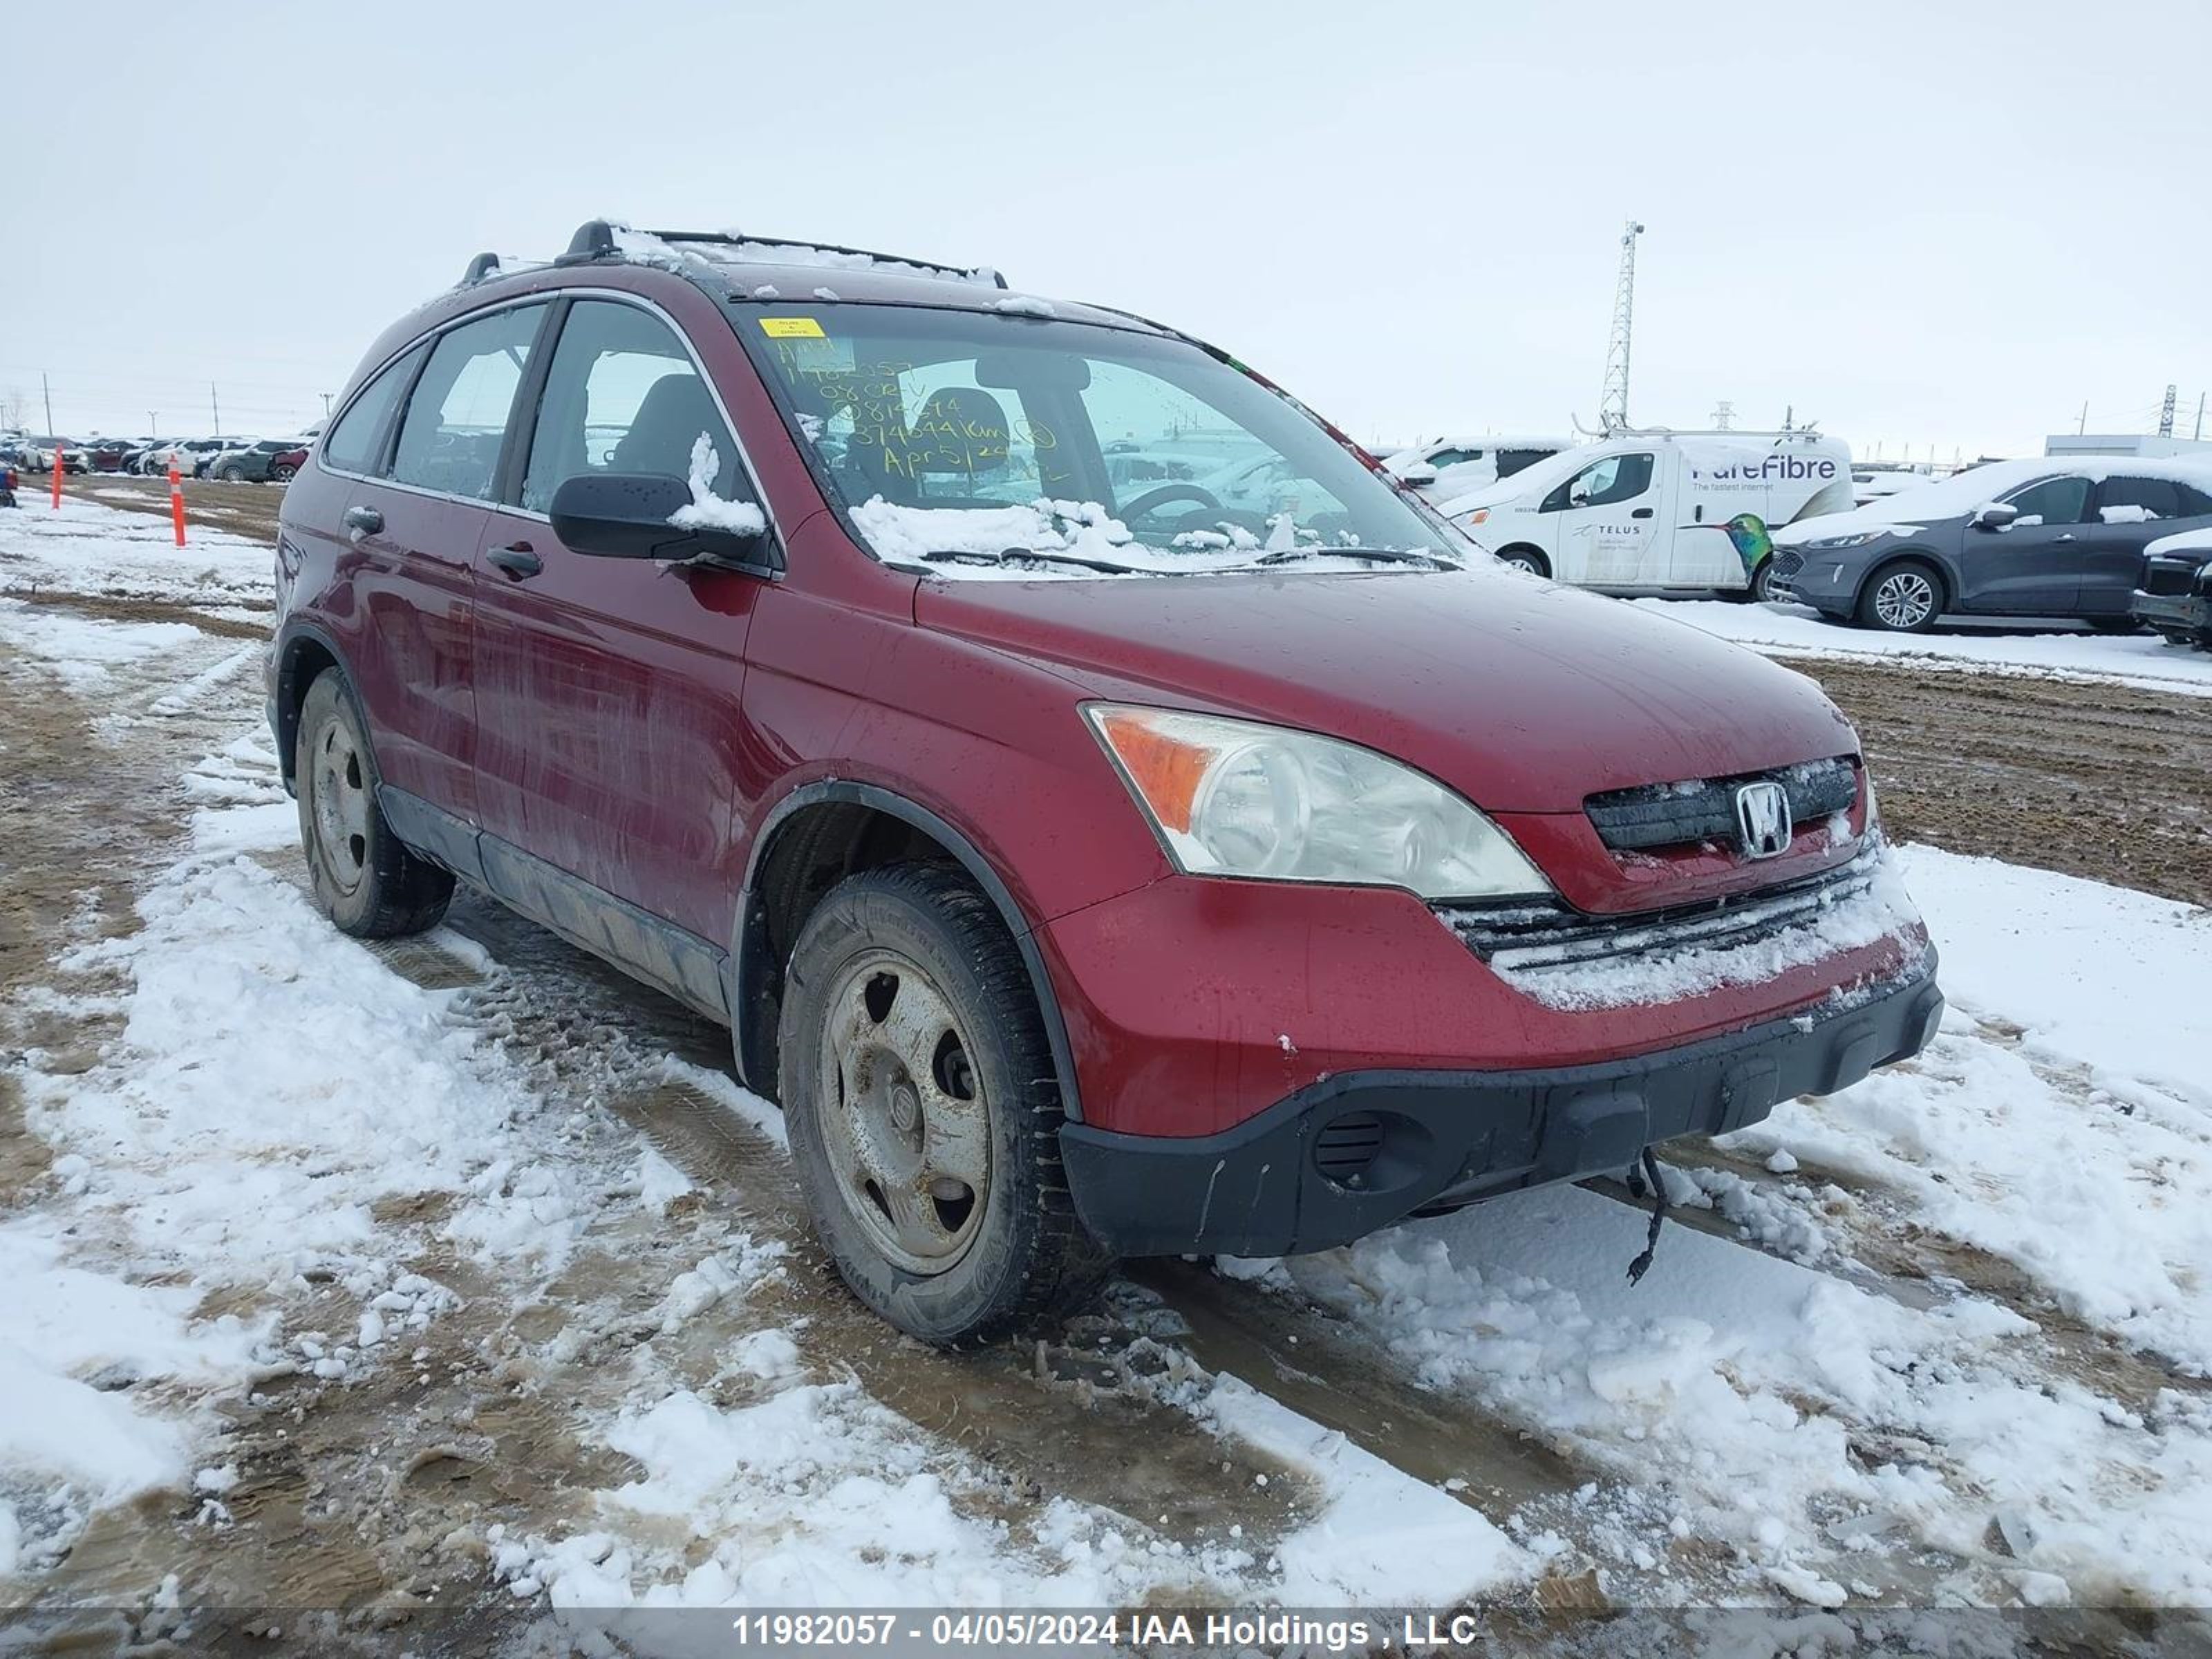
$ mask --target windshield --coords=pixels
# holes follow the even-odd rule
[[[937,568],[1018,559],[1094,573],[1201,571],[1310,557],[1357,567],[1394,551],[1459,558],[1442,533],[1291,403],[1246,374],[1184,341],[1038,316],[1025,301],[1020,314],[831,302],[802,307],[740,306],[733,320],[857,529],[886,562]]]

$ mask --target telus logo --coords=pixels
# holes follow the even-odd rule
[[[1837,476],[1836,464],[1830,459],[1808,459],[1796,454],[1768,454],[1755,466],[1744,463],[1701,475],[1721,480],[1795,480],[1815,477],[1831,481]]]

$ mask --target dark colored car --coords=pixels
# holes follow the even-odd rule
[[[308,446],[300,439],[262,440],[245,448],[221,454],[208,466],[208,476],[224,482],[289,482],[305,463]]]
[[[91,442],[85,449],[89,469],[97,472],[116,473],[125,470],[126,459],[138,446],[137,441],[128,439],[105,439]]]
[[[2171,643],[2212,649],[2212,531],[2179,533],[2154,541],[2147,550],[2141,586],[2132,598],[2132,614],[2138,623],[2158,632]]]
[[[2102,629],[2132,629],[2131,609],[2148,542],[2177,531],[2212,526],[2212,463],[2113,459],[2072,463],[2045,459],[1991,463],[1840,514],[1805,520],[1772,532],[1778,550],[1768,597],[1808,605],[1831,618],[1888,631],[1926,631],[1948,614],[2078,618]]]
[[[738,1074],[781,1106],[812,1221],[854,1291],[902,1328],[941,1343],[984,1339],[1079,1301],[1117,1255],[1310,1251],[1498,1193],[1630,1167],[1656,1141],[1735,1128],[1920,1049],[1941,1016],[1933,951],[1885,856],[1855,735],[1810,680],[1690,628],[1489,566],[1304,408],[1218,349],[1122,313],[1012,295],[994,276],[811,246],[622,232],[594,221],[554,265],[502,273],[491,260],[375,343],[281,509],[270,711],[319,904],[356,936],[429,927],[461,878],[732,1028]],[[1261,517],[1185,480],[1113,482],[1106,441],[1163,445],[1194,428],[1238,433],[1296,476],[1296,504]]]

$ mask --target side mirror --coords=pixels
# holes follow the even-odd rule
[[[2019,516],[2018,508],[2008,504],[1991,502],[1980,507],[1972,517],[1971,522],[1976,528],[1994,531],[2008,528]]]
[[[679,526],[676,518],[695,504],[687,483],[665,474],[585,473],[569,477],[556,489],[549,513],[554,532],[567,547],[580,554],[601,557],[675,561],[714,558],[756,568],[767,563],[765,524],[756,507],[750,514],[761,523],[749,531],[732,522]],[[748,515],[743,503],[723,503],[720,517],[739,521]]]
[[[1438,474],[1437,468],[1431,465],[1422,464],[1407,468],[1400,476],[1401,481],[1407,486],[1417,489],[1434,486],[1437,481]]]
[[[1569,506],[1575,507],[1585,507],[1589,504],[1590,494],[1587,489],[1575,490],[1569,497]]]

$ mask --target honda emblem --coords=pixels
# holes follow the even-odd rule
[[[1736,793],[1736,811],[1742,854],[1748,860],[1760,860],[1778,855],[1788,848],[1794,831],[1788,795],[1780,785],[1768,781],[1743,785]]]

